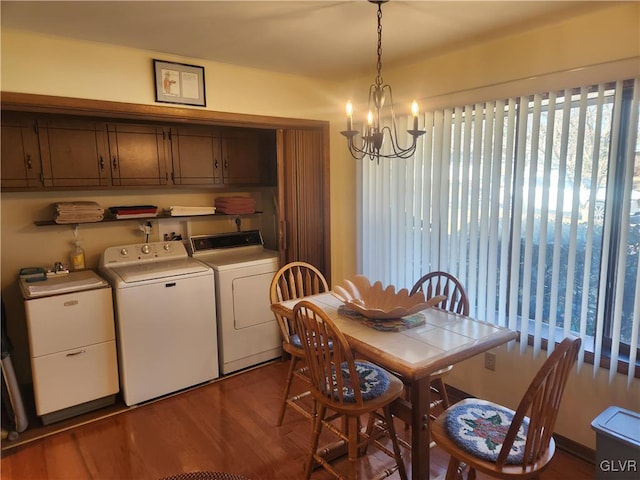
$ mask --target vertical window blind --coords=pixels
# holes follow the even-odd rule
[[[420,140],[418,151],[411,159],[358,163],[358,270],[373,280],[408,288],[427,271],[445,270],[454,274],[464,283],[471,301],[471,316],[520,331],[523,352],[531,338],[535,356],[545,347],[549,355],[557,342],[570,333],[584,338],[578,367],[589,357],[595,372],[601,365],[607,367],[612,380],[622,359],[629,381],[634,377],[640,331],[640,144],[638,134],[640,79],[636,79],[441,109],[424,115],[426,134]]]

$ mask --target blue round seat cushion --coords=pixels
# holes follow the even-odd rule
[[[484,460],[495,462],[498,456],[514,415],[514,411],[496,404],[488,405],[484,404],[464,403],[460,405],[455,405],[445,412],[445,428],[451,439],[462,449]],[[519,430],[507,459],[507,464],[522,464],[523,456],[528,427],[528,420],[526,417]]]
[[[297,333],[290,337],[290,340],[291,344],[298,348],[302,349],[302,343],[300,338],[298,334]]]
[[[355,386],[360,389],[364,401],[370,400],[378,397],[386,392],[390,384],[389,376],[385,370],[371,363],[355,361],[354,364],[358,378]],[[355,403],[354,382],[350,378],[349,370],[346,363],[341,364],[342,375],[345,382],[343,386],[343,397],[345,402]],[[335,374],[333,376],[334,388],[334,392],[337,388]]]

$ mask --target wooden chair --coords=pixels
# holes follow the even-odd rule
[[[475,479],[477,470],[492,476],[505,479],[523,478],[537,478],[548,465],[555,451],[555,445],[552,435],[567,378],[576,359],[582,339],[569,337],[561,342],[547,359],[534,378],[515,411],[494,403],[477,399],[466,399],[452,406],[433,422],[431,435],[436,444],[451,455],[446,480],[457,479],[461,462],[471,467],[467,479]]]
[[[428,272],[415,283],[410,292],[410,296],[420,291],[424,293],[426,300],[438,295],[442,295],[447,298],[435,307],[456,313],[461,315],[468,316],[469,312],[469,302],[467,294],[461,282],[453,275],[449,273],[441,271]],[[450,405],[443,379],[444,375],[450,372],[454,368],[450,365],[432,374],[431,389],[437,398],[431,402],[430,411],[435,412],[438,407],[445,411]],[[433,413],[431,418],[435,418],[435,413]]]
[[[303,262],[292,262],[280,268],[276,273],[270,285],[270,300],[272,304],[278,302],[301,298],[310,295],[325,292],[329,290],[328,284],[322,273],[313,265]],[[309,419],[313,414],[298,404],[299,400],[310,394],[309,390],[298,395],[290,396],[290,389],[294,375],[308,382],[303,370],[296,368],[300,360],[304,360],[304,353],[293,325],[287,318],[279,314],[274,313],[280,329],[283,341],[282,345],[283,351],[290,355],[290,363],[277,424],[281,425],[288,405]]]
[[[391,404],[402,394],[403,384],[400,379],[378,366],[363,360],[356,361],[345,337],[335,324],[319,306],[307,301],[301,301],[294,308],[295,323],[305,354],[311,386],[311,393],[318,405],[318,410],[314,423],[311,449],[305,468],[305,478],[309,480],[315,461],[337,478],[345,478],[322,455],[318,448],[319,438],[325,426],[348,444],[348,479],[357,479],[356,463],[359,453],[365,453],[367,446],[374,445],[395,459],[397,470],[403,480],[407,477],[391,414]],[[370,435],[361,429],[360,416],[366,414],[375,415],[384,421],[385,431],[376,431],[376,435]],[[382,435],[391,438],[393,453],[377,441]],[[344,418],[344,432],[331,423],[338,418]],[[378,414],[381,409],[384,415]],[[334,413],[328,415],[328,410]],[[390,469],[389,474],[396,469]]]

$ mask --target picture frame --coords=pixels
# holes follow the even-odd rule
[[[188,105],[206,107],[204,67],[195,65],[153,59],[153,63],[155,82],[155,101],[165,103]]]

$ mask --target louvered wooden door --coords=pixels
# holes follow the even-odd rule
[[[279,239],[281,262],[286,263],[293,261],[305,261],[318,267],[330,283],[330,245],[328,129],[317,128],[313,129],[287,129],[279,132],[279,154],[282,160],[278,162],[279,168],[279,208],[280,214]]]

